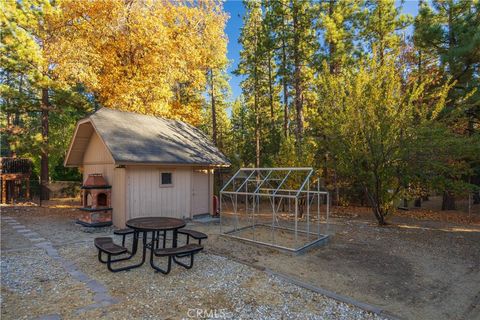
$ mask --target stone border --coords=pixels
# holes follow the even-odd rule
[[[77,314],[97,308],[106,307],[118,303],[119,301],[108,294],[108,289],[98,281],[89,277],[88,275],[78,270],[76,266],[73,262],[68,261],[61,257],[51,242],[42,237],[37,233],[28,229],[13,218],[5,216],[1,218],[19,234],[31,241],[35,247],[45,250],[47,255],[61,264],[66,272],[75,279],[80,282],[85,284],[88,288],[94,292],[94,303],[80,308],[76,310]],[[60,319],[59,314],[52,314],[39,317],[36,319]]]
[[[237,259],[230,257],[225,256],[210,250],[205,250],[205,252],[210,254],[217,255],[221,256],[233,261],[258,270],[264,272],[268,275],[271,275],[282,279],[287,282],[308,290],[315,292],[327,297],[347,304],[352,305],[361,309],[387,318],[393,320],[402,320],[405,319],[388,311],[380,307],[371,304],[365,303],[343,295],[341,295],[323,288],[307,283],[295,278],[285,274],[274,271],[268,268],[250,263]]]
[[[404,318],[402,318],[387,311],[380,307],[370,304],[358,301],[354,299],[347,296],[341,295],[331,291],[313,285],[302,281],[290,276],[280,273],[274,271],[270,269],[266,268],[264,271],[268,274],[281,278],[286,281],[290,283],[294,284],[298,286],[315,292],[344,303],[355,306],[366,311],[382,316],[386,317],[392,320],[400,320]]]

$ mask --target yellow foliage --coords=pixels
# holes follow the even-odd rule
[[[143,0],[119,1],[115,0],[91,1],[63,0],[60,4],[64,27],[58,49],[65,58],[56,69],[58,74],[66,76],[66,80],[82,82],[94,93],[101,104],[107,107],[179,119],[195,124],[200,120],[201,95],[205,87],[207,70],[212,67],[222,66],[226,64],[226,45],[227,41],[224,31],[227,16],[223,11],[221,3],[211,0],[191,1]],[[179,85],[190,93],[197,95],[197,99],[187,99],[191,105],[179,98],[185,92],[177,90]]]

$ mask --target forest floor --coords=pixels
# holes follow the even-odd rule
[[[330,229],[331,236],[328,243],[297,256],[265,247],[255,246],[223,236],[209,239],[209,250],[218,254],[242,261],[258,267],[263,267],[333,292],[367,303],[377,306],[401,318],[414,319],[480,319],[480,205],[473,206],[470,214],[464,211],[440,211],[435,209],[439,207],[440,199],[434,198],[424,204],[422,209],[400,210],[393,216],[388,219],[390,224],[384,227],[379,227],[370,209],[361,207],[351,207],[333,208]],[[213,226],[198,225],[198,229],[215,235]]]
[[[391,225],[379,228],[369,210],[364,208],[334,208],[330,226],[331,236],[328,243],[298,255],[250,244],[220,235],[218,223],[191,222],[188,227],[209,233],[205,254],[200,254],[194,269],[187,271],[177,267],[167,278],[153,272],[148,265],[126,273],[112,274],[97,261],[92,238],[111,233],[109,228],[92,234],[83,232],[73,221],[78,214],[75,201],[51,201],[41,208],[35,205],[2,207],[2,262],[2,318],[27,318],[50,315],[51,319],[76,317],[141,318],[153,315],[158,318],[186,318],[187,305],[199,308],[217,308],[231,317],[256,318],[380,318],[353,305],[342,303],[284,281],[274,275],[280,275],[378,308],[401,318],[414,319],[480,319],[480,214],[475,212],[468,216],[461,212],[440,213],[429,209],[402,211],[390,218]],[[76,282],[75,275],[81,279],[85,274],[88,279]],[[70,275],[61,268],[66,268],[74,268]],[[51,243],[45,247],[36,244]],[[170,289],[157,291],[161,287]],[[206,279],[205,286],[199,285]]]

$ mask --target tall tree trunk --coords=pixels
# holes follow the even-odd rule
[[[479,191],[475,191],[474,193],[473,191],[473,204],[480,204],[480,193]]]
[[[449,190],[445,190],[443,194],[442,203],[442,210],[455,210],[456,208],[454,193]],[[453,30],[453,17],[452,8],[449,4],[448,15],[448,50],[450,51],[455,45],[455,40]],[[455,74],[454,65],[453,59],[451,54],[447,56],[449,56],[448,65],[450,74]],[[453,109],[455,105],[454,99],[450,99],[450,109]]]
[[[269,52],[268,55],[268,72],[269,90],[269,94],[270,114],[271,126],[272,134],[275,126],[274,115],[274,110],[273,91],[273,85],[272,66],[272,59],[271,52]]]
[[[443,195],[442,204],[442,210],[456,210],[455,197],[453,193],[454,192],[449,191],[444,191]]]
[[[284,117],[283,125],[284,135],[287,138],[289,134],[289,107],[288,103],[289,99],[288,85],[287,76],[287,61],[286,46],[285,39],[286,35],[285,26],[285,20],[283,16],[282,25],[283,29],[282,46],[282,62],[283,74],[282,78],[283,92]]]
[[[330,66],[329,70],[331,74],[335,74],[339,72],[339,62],[337,61],[336,54],[336,44],[332,41],[328,42]],[[329,3],[329,17],[333,19],[335,0],[330,0]]]
[[[284,136],[287,137],[289,136],[289,115],[288,96],[288,90],[286,78],[285,76],[282,81],[283,83],[283,87],[284,113],[283,126]]]
[[[333,168],[334,180],[335,198],[335,205],[339,206],[340,204],[340,192],[338,183],[337,168],[337,162],[335,157],[333,157]]]
[[[210,78],[211,84],[211,106],[212,126],[212,137],[213,143],[217,146],[218,146],[217,142],[217,125],[216,108],[214,81],[214,72],[212,68],[210,73],[211,77],[211,80]]]
[[[13,123],[12,119],[12,115],[8,112],[6,116],[6,126],[8,134],[12,134],[12,123]],[[5,139],[5,144],[7,145],[3,147],[6,149],[6,155],[10,157],[12,156],[12,151],[10,141],[10,139]]]
[[[420,208],[422,203],[422,199],[423,198],[419,197],[415,199],[414,204],[415,207]]]
[[[254,42],[255,40],[255,50],[254,75],[254,101],[255,123],[255,159],[255,164],[258,169],[260,166],[260,125],[259,104],[258,98],[259,92],[259,87],[258,80],[259,82],[258,70],[259,58],[260,60],[259,53],[259,41],[258,28],[255,23],[255,28],[256,32]]]
[[[382,26],[383,25],[379,24],[379,29],[380,27],[379,34],[380,35],[378,41],[379,46],[380,62],[383,65],[385,50],[384,34],[383,33]],[[378,16],[378,21],[383,21],[382,5],[379,5]]]
[[[382,226],[386,225],[385,218],[385,213],[382,211],[378,197],[371,193],[369,189],[366,187],[364,187],[365,191],[365,193],[367,196],[373,211],[374,215],[376,218],[379,225]]]
[[[41,189],[40,194],[41,200],[49,200],[49,191],[48,187],[49,177],[49,165],[48,150],[49,144],[48,140],[49,132],[49,109],[50,105],[48,88],[43,88],[41,94],[41,115],[42,137],[41,158],[40,179]]]
[[[258,102],[257,93],[255,93],[254,99],[255,119],[255,141],[256,167],[259,168],[260,166],[260,132],[259,128],[260,124],[260,117],[259,113]]]
[[[294,102],[296,114],[296,139],[297,147],[300,147],[304,129],[303,98],[303,92],[301,75],[302,71],[300,52],[300,43],[298,25],[298,9],[296,3],[293,6],[292,19],[293,17],[293,33],[294,35],[293,40],[294,62],[294,87],[295,93]]]
[[[335,54],[336,56],[336,44],[332,41],[328,41],[329,59],[329,63],[330,61],[329,70],[330,74],[335,74],[337,71],[337,64]],[[328,173],[328,148],[327,139],[326,135],[323,135],[322,134],[325,148],[323,167],[324,179],[325,187],[327,187]],[[333,19],[335,0],[329,0],[329,8],[328,12],[329,16]],[[337,192],[336,182],[336,178],[335,179],[335,188]],[[337,200],[335,204],[338,204]],[[334,176],[337,177],[335,173]],[[338,197],[338,192],[337,195]]]

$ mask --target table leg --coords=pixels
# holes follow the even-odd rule
[[[157,234],[156,231],[153,231],[152,234],[150,246],[150,248],[152,251],[152,253],[154,249],[155,251],[156,240],[157,242],[156,237]]]
[[[138,231],[134,231],[134,234],[132,244],[132,256],[135,255],[138,249],[138,245],[139,233]]]
[[[132,266],[129,268],[134,268],[142,266],[146,259],[147,236],[147,233],[143,231],[142,242],[143,242],[142,249],[142,259],[140,263]],[[132,247],[132,258],[137,253],[138,249],[138,248],[140,233],[139,231],[135,231],[134,234],[133,242]]]
[[[156,231],[155,233],[156,237],[156,241],[155,248],[158,249],[159,247],[159,241],[160,231]]]
[[[154,251],[155,249],[154,244],[158,248],[159,243],[159,239],[154,237],[155,233],[156,233],[158,237],[160,233],[160,231],[156,231],[158,232],[153,232],[152,237],[152,241],[150,247],[151,250],[150,255],[150,264],[153,269],[164,274],[168,274],[169,273],[171,269],[172,259],[171,257],[168,257],[168,262],[167,269],[163,269],[154,264]],[[166,231],[164,231],[163,247],[165,248],[165,245]]]
[[[132,266],[132,268],[139,267],[145,262],[146,258],[147,238],[147,232],[143,232],[143,236],[142,255],[142,260],[139,264]],[[138,247],[139,233],[141,232],[135,231],[134,236],[134,249],[133,247],[134,253],[132,254],[136,254],[137,249],[138,251]]]
[[[146,258],[147,240],[147,232],[143,232],[143,244],[142,259],[141,263],[137,266],[141,266],[145,262]],[[138,242],[138,237],[137,240]],[[138,247],[138,244],[137,245]]]
[[[173,232],[172,247],[175,248],[177,247],[177,236],[178,234],[177,229],[174,229]]]

